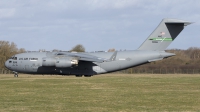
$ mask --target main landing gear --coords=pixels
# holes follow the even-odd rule
[[[84,77],[91,77],[93,75],[84,75]],[[82,77],[82,75],[76,75],[76,77]]]
[[[84,75],[84,77],[91,77],[91,75]]]
[[[82,77],[82,75],[76,75],[76,77]]]

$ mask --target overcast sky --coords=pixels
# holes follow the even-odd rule
[[[52,50],[54,49],[65,50],[69,50],[77,44],[82,44],[86,49],[88,51],[107,50],[111,48],[114,48],[118,50],[132,50],[137,49],[157,26],[163,18],[175,18],[195,22],[194,24],[187,26],[168,48],[186,49],[190,47],[200,47],[200,0],[0,0],[0,40],[15,42],[19,48],[24,48],[27,50],[32,50],[36,51],[40,49]]]

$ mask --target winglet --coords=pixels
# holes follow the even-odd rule
[[[114,61],[116,60],[117,52],[118,51],[115,51],[112,56],[111,56],[109,60]]]
[[[111,57],[109,58],[111,59],[106,60],[106,62],[115,61],[116,60],[117,52],[116,50]]]

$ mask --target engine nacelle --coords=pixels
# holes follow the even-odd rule
[[[56,59],[51,57],[46,57],[42,59],[42,66],[55,66]]]
[[[59,58],[61,59],[57,59],[56,62],[55,66],[59,68],[62,68],[71,67],[78,64],[78,60],[70,60],[66,58]]]

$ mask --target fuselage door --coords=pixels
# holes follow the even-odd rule
[[[38,67],[34,62],[31,67],[32,67],[32,71],[36,72],[38,68]]]
[[[29,65],[25,65],[25,70],[29,70]]]

